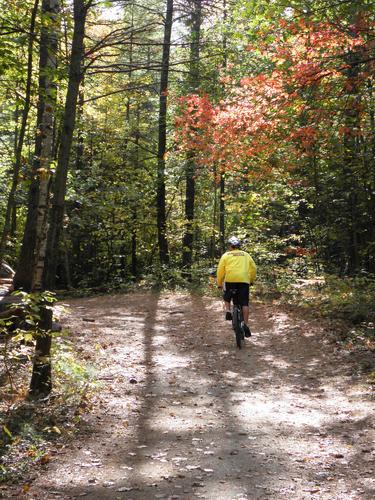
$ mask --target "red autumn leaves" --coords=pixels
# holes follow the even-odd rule
[[[183,96],[180,100],[180,111],[176,123],[176,134],[181,149],[194,154],[198,162],[204,165],[218,164],[222,170],[233,169],[242,169],[245,162],[253,174],[267,173],[277,165],[294,168],[303,156],[315,154],[335,137],[339,139],[344,134],[353,133],[353,128],[343,121],[346,107],[356,106],[357,119],[354,127],[363,129],[366,112],[366,97],[362,91],[369,77],[367,65],[359,63],[354,75],[349,74],[348,56],[355,54],[358,60],[365,60],[370,48],[363,33],[353,27],[348,30],[341,29],[326,24],[301,21],[297,24],[284,21],[273,32],[272,41],[262,42],[247,47],[247,51],[259,62],[258,67],[265,68],[257,74],[243,76],[240,80],[230,77],[230,69],[223,79],[226,90],[226,97],[216,105],[207,94]]]

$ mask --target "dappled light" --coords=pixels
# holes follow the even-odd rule
[[[375,13],[370,0],[157,0],[0,0],[0,499],[35,500],[109,499],[114,500],[373,500],[375,496],[375,312],[374,41]]]
[[[102,388],[96,395],[92,412],[82,415],[82,428],[75,447],[50,464],[48,472],[36,480],[29,491],[39,498],[47,498],[51,491],[57,491],[62,498],[86,496],[95,499],[202,498],[215,499],[302,498],[306,495],[332,499],[355,498],[360,490],[363,498],[370,498],[373,492],[371,479],[356,477],[346,471],[359,471],[363,458],[371,458],[363,451],[375,437],[369,425],[373,413],[373,402],[364,400],[365,392],[349,375],[350,366],[345,362],[338,363],[341,355],[323,341],[320,323],[310,322],[306,332],[306,320],[257,304],[253,306],[251,316],[252,336],[241,351],[236,349],[233,331],[222,318],[220,301],[193,295],[148,293],[70,301],[70,311],[63,321],[74,331],[79,332],[76,344],[85,349],[86,337],[98,345],[98,378]],[[77,311],[93,321],[78,320]]]

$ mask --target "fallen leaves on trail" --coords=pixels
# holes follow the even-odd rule
[[[46,454],[44,455],[39,459],[39,463],[43,465],[47,464],[51,460],[51,456],[50,454]]]
[[[118,492],[127,492],[134,491],[138,491],[141,489],[138,487],[121,487],[115,490]]]
[[[106,381],[98,392],[91,414],[86,411],[81,431],[65,456],[60,455],[31,488],[35,498],[47,489],[45,479],[67,492],[74,491],[74,498],[84,495],[96,500],[103,498],[164,499],[216,498],[227,499],[303,497],[311,495],[338,500],[348,497],[352,477],[358,480],[361,471],[370,477],[373,469],[371,439],[375,440],[371,425],[370,399],[363,405],[346,378],[344,384],[330,360],[330,352],[322,351],[319,333],[305,340],[301,334],[289,336],[288,331],[295,332],[293,322],[286,314],[267,319],[267,309],[260,305],[255,320],[259,332],[240,353],[236,350],[232,332],[213,307],[205,310],[206,317],[193,316],[198,306],[190,303],[192,297],[173,295],[133,295],[100,300],[100,320],[106,328],[98,328],[98,299],[92,300],[85,312],[85,317],[97,319],[97,324],[87,325],[85,332],[77,341],[84,352],[93,351],[99,366],[99,379]],[[122,327],[109,326],[113,318],[126,313],[133,326],[124,334]],[[78,331],[82,326],[81,319],[72,316],[72,324]],[[147,322],[147,330],[143,326],[145,314],[154,314],[156,319]],[[359,426],[367,427],[369,434],[357,435]],[[325,397],[318,401],[316,396],[324,385]],[[341,416],[345,410],[353,412],[344,422]],[[210,335],[215,328],[215,343]],[[353,436],[353,445],[346,436]],[[178,335],[171,337],[178,327]],[[89,351],[87,337],[92,345]]]
[[[45,432],[51,433],[52,432],[57,434],[61,434],[61,430],[56,426],[51,426],[53,427],[46,427],[42,430]]]

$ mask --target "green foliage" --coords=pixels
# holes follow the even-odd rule
[[[16,365],[16,355],[10,368],[12,372],[12,378],[17,387],[17,399],[12,403],[14,396],[10,400],[12,405],[0,404],[0,420],[3,424],[0,430],[0,454],[2,462],[0,469],[0,481],[18,480],[22,478],[34,463],[46,464],[50,458],[49,449],[53,443],[62,438],[66,440],[68,436],[75,432],[75,424],[79,424],[79,416],[96,386],[94,367],[79,360],[72,342],[68,340],[68,332],[54,334],[54,340],[52,353],[54,373],[54,390],[50,399],[42,402],[23,401],[22,396],[25,392],[27,379],[25,373],[23,363]],[[22,351],[31,357],[31,348],[26,345]],[[35,303],[35,297],[25,297],[30,306]],[[23,339],[19,336],[17,343],[29,339],[25,330]],[[11,345],[14,352],[16,341]],[[1,397],[5,392],[5,388],[1,388],[2,392]],[[34,312],[33,316],[37,322],[37,316]],[[8,399],[10,394],[5,394]]]
[[[189,282],[183,275],[182,270],[170,266],[154,265],[153,267],[147,270],[147,274],[144,274],[140,280],[138,284],[142,287],[153,289],[182,289],[187,287]]]
[[[35,338],[38,335],[43,335],[45,332],[40,327],[40,312],[41,308],[49,309],[53,310],[53,305],[56,301],[56,297],[54,293],[49,291],[29,293],[21,291],[15,291],[12,295],[21,299],[19,303],[17,303],[17,308],[22,310],[21,319],[22,317],[21,325],[16,329],[15,334],[11,339],[15,343],[22,341],[28,342]]]
[[[61,335],[57,336],[53,344],[52,353],[54,371],[55,389],[57,392],[62,394],[65,401],[70,403],[80,401],[80,399],[96,386],[95,377],[96,371],[93,365],[85,364],[78,360],[75,354],[74,344],[67,339],[68,331]]]
[[[315,88],[299,88],[298,99],[304,111],[288,110],[291,129],[312,121],[324,140],[318,144],[312,154],[289,158],[284,134],[271,158],[257,154],[239,160],[230,172],[225,164],[198,165],[195,175],[196,201],[195,207],[193,265],[189,280],[180,268],[185,220],[185,177],[186,157],[174,142],[173,126],[179,103],[177,97],[189,91],[189,4],[185,5],[184,19],[173,27],[179,34],[171,48],[171,69],[168,100],[166,173],[167,231],[171,265],[165,268],[159,266],[156,221],[157,144],[159,68],[162,52],[163,26],[159,23],[166,3],[157,1],[152,10],[143,1],[129,3],[115,22],[96,21],[111,2],[89,9],[86,70],[78,114],[69,174],[63,241],[61,245],[58,287],[73,288],[71,295],[81,296],[112,291],[126,291],[137,282],[146,287],[182,288],[194,286],[205,288],[207,281],[206,269],[220,258],[219,211],[219,176],[225,174],[225,233],[240,236],[259,267],[258,294],[270,297],[284,296],[286,300],[299,301],[299,280],[309,280],[324,273],[343,276],[374,270],[373,233],[374,180],[371,174],[373,98],[372,75],[356,74],[361,81],[354,88],[336,85],[322,101]],[[346,31],[360,11],[368,11],[368,2],[291,2],[256,0],[238,0],[227,4],[226,16],[219,10],[213,16],[204,5],[201,43],[200,88],[214,104],[241,91],[240,82],[244,77],[270,73],[274,68],[291,69],[291,60],[276,61],[261,52],[261,45],[268,41],[271,49],[292,37],[290,28],[282,28],[290,21],[316,21],[333,24]],[[5,82],[0,92],[0,176],[3,181],[0,188],[0,206],[5,206],[14,154],[13,147],[23,103],[28,25],[33,2],[3,1],[2,28],[10,31],[0,45],[0,65]],[[35,111],[32,105],[23,155],[24,160],[17,199],[17,230],[8,244],[7,254],[15,264],[21,239],[27,201],[28,175],[33,160]],[[64,9],[65,42],[60,45],[57,96],[56,132],[59,130],[66,89],[70,46],[73,29],[72,8]],[[338,132],[348,101],[361,103],[362,135],[346,139]],[[32,99],[36,104],[37,71],[34,71]],[[333,283],[330,290],[332,312],[342,313],[333,300]],[[35,327],[36,320],[31,314],[26,320],[28,328]],[[263,176],[265,157],[273,171]],[[15,338],[29,340],[31,333],[26,330]],[[39,36],[42,19],[39,12],[36,30]],[[35,43],[34,64],[36,68],[38,47]],[[293,249],[312,255],[293,255]],[[341,58],[335,70],[343,72]],[[341,280],[336,281],[338,297]],[[332,123],[322,120],[332,115]],[[368,21],[373,20],[373,14],[368,12]],[[345,71],[339,82],[345,82]]]
[[[266,274],[266,283],[260,278],[266,292],[273,289],[274,295],[282,301],[308,309],[318,315],[333,319],[341,319],[352,325],[374,325],[375,319],[375,313],[373,305],[375,300],[375,281],[373,276],[340,277],[332,275],[315,276],[312,268],[301,277],[300,271],[293,270],[293,266],[281,268],[274,267],[271,273]],[[301,264],[305,270],[309,268],[308,262],[304,259],[299,259],[295,264],[300,268]]]
[[[12,434],[8,429],[8,433],[12,436],[9,439],[0,441],[0,455],[2,459],[2,464],[0,468],[0,484],[3,482],[20,480],[31,465],[41,461],[46,455],[46,448],[45,433],[33,422],[22,418],[10,424],[14,430]]]
[[[369,275],[352,277],[340,278],[333,276],[327,276],[325,285],[321,291],[321,296],[319,306],[322,313],[326,316],[335,316],[349,321],[355,324],[360,324],[366,322],[375,323],[375,312],[374,308],[375,298],[375,281],[374,276]]]
[[[23,345],[33,345],[37,336],[47,334],[40,326],[40,307],[53,309],[53,305],[56,299],[54,294],[50,292],[32,293],[26,293],[21,291],[13,292],[13,296],[21,299],[9,311],[9,316],[5,319],[0,319],[0,357],[4,363],[10,394],[17,393],[17,389],[14,379],[14,375],[17,371],[21,360],[23,359],[25,354],[20,352]],[[31,360],[31,356],[29,352],[26,359]]]

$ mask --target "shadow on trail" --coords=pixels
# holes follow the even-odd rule
[[[134,404],[128,424],[133,431],[125,435],[103,428],[107,457],[104,463],[108,484],[88,484],[86,479],[71,487],[59,488],[60,493],[75,498],[85,493],[86,498],[98,499],[129,498],[135,499],[172,498],[190,499],[199,498],[223,499],[246,498],[305,498],[318,485],[329,493],[332,474],[344,475],[350,461],[345,464],[337,461],[338,452],[323,463],[316,458],[323,441],[329,450],[344,442],[343,435],[352,429],[349,421],[347,430],[340,426],[326,392],[347,369],[327,366],[332,360],[332,353],[323,346],[321,335],[312,330],[304,320],[291,319],[279,311],[271,317],[264,306],[256,306],[251,321],[253,336],[242,351],[236,350],[234,335],[229,325],[221,319],[218,301],[193,295],[148,295],[147,307],[134,296],[127,297],[121,305],[106,309],[104,313],[121,322],[128,313],[132,322],[131,335],[120,337],[121,326],[115,331],[117,359],[122,355],[131,363],[135,363],[134,376],[137,382],[132,389],[119,381],[118,390],[134,394]],[[362,484],[350,485],[343,478],[340,492],[357,487],[363,488],[363,499],[374,492],[371,488]],[[361,455],[360,444],[350,443],[354,450],[352,455]],[[91,439],[93,443],[104,438],[96,433]],[[134,350],[129,352],[128,340],[133,341]],[[114,453],[108,453],[112,444]]]
[[[158,498],[164,496],[179,495],[183,498],[194,498],[198,495],[207,495],[211,498],[231,498],[235,495],[260,494],[267,488],[269,474],[277,472],[276,461],[262,472],[262,466],[247,431],[232,411],[231,388],[216,365],[218,360],[214,350],[203,345],[207,339],[207,330],[210,320],[195,332],[189,315],[197,308],[196,298],[179,297],[171,305],[167,299],[154,296],[151,305],[144,316],[140,365],[145,367],[142,377],[142,391],[137,409],[137,415],[131,425],[135,425],[136,433],[129,448],[129,442],[116,442],[116,452],[108,461],[107,467],[111,470],[123,471],[121,478],[109,476],[110,488],[95,483],[89,487],[85,484],[65,489],[64,494],[78,496],[84,492],[88,498],[117,498],[120,493],[136,498]],[[203,302],[200,310],[209,317],[215,315],[214,311],[205,311]],[[140,306],[138,310],[133,308],[134,315],[143,313]],[[259,435],[256,429],[252,437]]]

